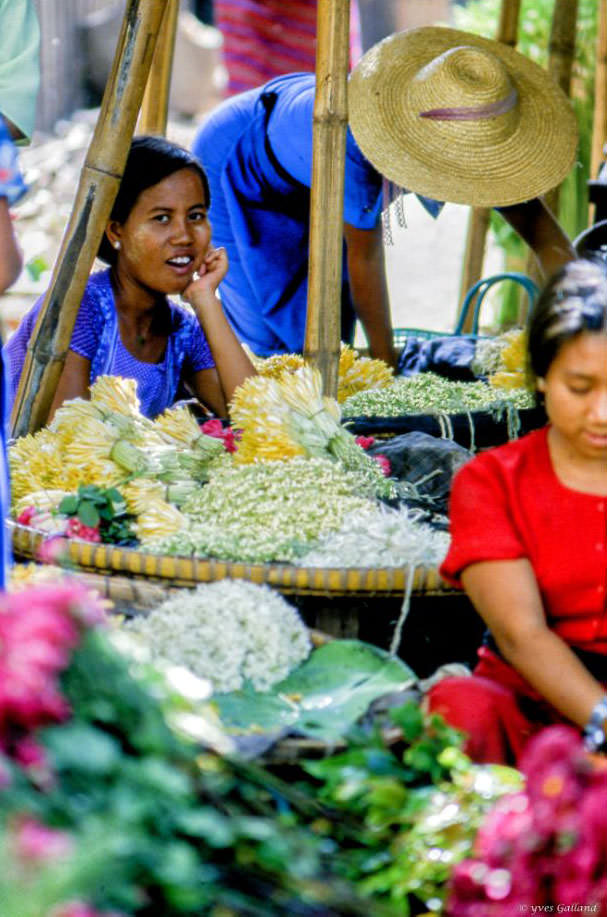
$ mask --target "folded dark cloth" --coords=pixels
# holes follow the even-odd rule
[[[472,371],[471,366],[475,353],[476,338],[460,336],[449,336],[424,339],[413,336],[407,339],[399,358],[397,371],[399,375],[408,376],[423,372],[433,372],[447,378],[459,381],[473,381],[477,378]]]

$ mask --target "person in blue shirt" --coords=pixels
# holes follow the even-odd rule
[[[220,289],[224,310],[237,336],[258,356],[302,351],[304,343],[307,291],[309,214],[312,161],[312,134],[315,79],[312,74],[296,73],[278,77],[261,87],[230,98],[212,112],[196,134],[192,150],[205,166],[211,190],[210,218],[217,243],[227,249],[230,268]],[[375,160],[372,146],[361,151],[357,135],[347,128],[344,194],[344,242],[342,298],[342,340],[351,340],[355,317],[361,321],[372,356],[396,365],[385,270],[381,221],[383,176],[369,160]],[[523,203],[505,207],[501,212],[534,250],[545,273],[549,274],[575,256],[568,239],[541,200],[532,196]],[[405,187],[418,193],[426,207],[436,215],[441,206],[429,192],[410,182]],[[353,72],[360,72],[376,51],[370,49]],[[532,171],[537,165],[531,160],[521,172]],[[425,30],[414,30],[390,38],[395,39]],[[390,143],[406,143],[406,138],[394,140],[393,131]]]

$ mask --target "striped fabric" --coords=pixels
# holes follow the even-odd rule
[[[223,55],[228,74],[227,94],[231,95],[257,87],[279,75],[300,71],[313,72],[315,68],[317,0],[214,0],[214,20],[224,39]],[[351,3],[351,64],[360,57],[360,34],[357,5]]]

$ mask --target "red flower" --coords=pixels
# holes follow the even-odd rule
[[[371,436],[366,436],[360,435],[355,438],[355,442],[363,449],[366,450],[370,448],[375,442],[375,438]]]
[[[385,455],[381,454],[377,454],[372,457],[380,466],[385,477],[389,477],[392,471],[391,464],[389,460]]]
[[[221,421],[216,418],[212,418],[201,425],[202,432],[209,436],[221,439],[227,452],[233,453],[237,451],[237,442],[240,438],[240,431],[234,431],[231,426],[224,427]]]
[[[217,418],[213,418],[208,420],[201,425],[202,430],[206,435],[218,438],[223,438],[223,423]]]
[[[32,519],[37,513],[36,506],[30,505],[21,512],[17,518],[17,523],[24,525],[29,525]]]
[[[101,536],[98,526],[90,526],[84,525],[77,517],[73,517],[68,520],[66,528],[66,536],[74,538],[79,538],[86,541],[97,543],[101,542]]]

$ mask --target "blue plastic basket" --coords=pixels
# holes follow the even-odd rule
[[[481,307],[487,293],[494,285],[506,281],[511,281],[521,285],[527,294],[529,302],[529,311],[531,311],[539,293],[539,288],[531,278],[524,274],[516,272],[504,272],[480,280],[471,287],[465,297],[455,329],[452,333],[416,328],[394,328],[393,337],[395,347],[403,347],[409,337],[425,339],[456,336],[476,338],[480,337],[478,332]],[[463,328],[466,322],[470,309],[472,309],[472,332],[463,332]]]

